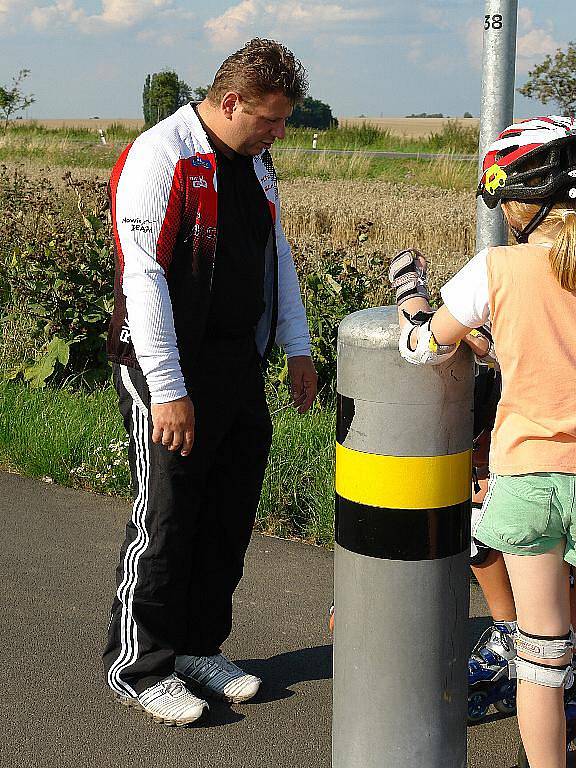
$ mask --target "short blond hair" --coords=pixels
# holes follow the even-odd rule
[[[576,204],[560,202],[554,205],[538,228],[541,233],[549,237],[554,242],[549,257],[551,268],[561,287],[569,291],[576,291]],[[541,208],[540,204],[531,204],[514,200],[502,201],[502,207],[508,220],[518,229],[522,229],[528,225]]]
[[[224,61],[217,72],[207,94],[207,98],[213,106],[218,106],[226,93],[232,91],[238,92],[246,102],[252,102],[269,93],[281,93],[294,105],[305,97],[308,87],[306,71],[301,63],[290,50],[278,42],[266,39],[254,38]]]

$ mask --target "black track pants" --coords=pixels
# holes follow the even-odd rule
[[[136,695],[174,671],[175,654],[213,655],[232,631],[232,595],[242,575],[245,552],[250,539],[271,441],[271,422],[266,403],[259,360],[252,345],[233,344],[229,341],[212,344],[200,357],[197,379],[189,384],[195,408],[195,443],[188,458],[151,442],[150,392],[140,371],[117,365],[113,371],[120,407],[130,439],[129,456],[135,500],[117,570],[117,593],[113,604],[107,644],[103,657],[109,686],[118,692]]]

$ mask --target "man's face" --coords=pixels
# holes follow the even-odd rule
[[[293,106],[289,99],[281,93],[269,93],[249,103],[238,97],[232,112],[230,131],[230,136],[227,142],[234,150],[240,154],[255,156],[265,149],[270,149],[275,140],[284,138],[286,119],[292,114]]]

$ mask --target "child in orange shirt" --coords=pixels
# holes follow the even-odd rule
[[[460,340],[490,317],[495,350],[502,372],[502,396],[498,405],[490,455],[491,483],[474,535],[479,541],[503,552],[517,609],[516,660],[518,722],[531,768],[564,768],[566,762],[563,688],[572,685],[571,657],[574,640],[570,620],[568,566],[576,564],[576,300],[576,121],[568,117],[546,117],[521,122],[504,130],[486,153],[478,193],[491,209],[502,201],[502,210],[519,245],[483,249],[441,291],[444,304],[435,314],[429,307],[425,277],[425,262],[417,252],[399,254],[391,263],[390,279],[397,292],[401,330],[400,350],[403,357],[413,364],[438,364],[452,356]]]

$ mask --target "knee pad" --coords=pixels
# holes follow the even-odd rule
[[[517,653],[523,652],[529,655],[534,656],[544,661],[561,658],[569,651],[573,649],[575,635],[572,626],[566,635],[560,636],[546,636],[532,635],[523,631],[518,626],[515,636],[515,641]]]
[[[544,663],[547,661],[560,658],[574,647],[574,633],[571,626],[569,633],[562,636],[543,636],[531,635],[518,628],[515,635],[516,651],[525,653],[542,659],[542,661],[532,661],[517,656],[509,665],[510,676],[520,680],[525,680],[542,686],[558,688],[571,688],[574,681],[574,671],[572,665],[559,667]]]
[[[564,667],[556,667],[538,662],[530,661],[521,658],[517,656],[513,661],[509,662],[509,677],[519,680],[524,680],[541,686],[567,689],[572,687],[574,680],[574,671],[571,664]]]

